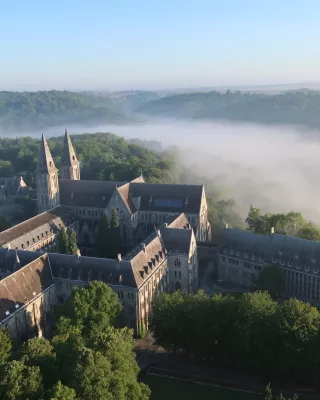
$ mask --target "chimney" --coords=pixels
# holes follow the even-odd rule
[[[117,256],[118,262],[119,264],[122,260],[121,252],[120,254],[119,252]]]
[[[271,235],[275,233],[273,225],[270,230],[270,233]]]
[[[146,251],[145,247],[145,243],[141,243],[142,250],[145,252]]]

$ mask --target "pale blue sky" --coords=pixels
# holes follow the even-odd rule
[[[162,88],[262,84],[320,81],[320,0],[314,0],[145,0],[0,0],[0,89],[74,89]]]

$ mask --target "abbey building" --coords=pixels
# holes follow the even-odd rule
[[[198,266],[197,241],[209,241],[211,233],[207,215],[207,203],[203,185],[167,185],[146,183],[142,176],[130,182],[84,181],[80,179],[80,164],[66,130],[59,175],[46,140],[42,134],[36,173],[38,215],[0,233],[0,327],[5,328],[18,340],[35,335],[42,335],[49,329],[54,305],[67,299],[74,286],[81,286],[92,280],[102,280],[116,291],[123,306],[124,316],[128,326],[135,328],[142,323],[147,324],[152,305],[152,297],[163,291],[182,290],[192,292],[198,288]],[[124,251],[115,259],[96,258],[94,248],[98,223],[104,212],[110,215],[115,208],[119,217],[121,244]],[[77,235],[80,255],[59,254],[58,238],[62,227],[73,229]]]

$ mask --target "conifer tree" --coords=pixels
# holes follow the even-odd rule
[[[118,253],[120,252],[120,229],[119,218],[117,210],[114,208],[112,211],[111,221],[110,228],[109,244],[110,252],[110,257],[112,258],[116,258]]]
[[[119,226],[119,219],[117,210],[114,208],[112,211],[111,222],[110,227],[113,228],[118,228]]]
[[[78,250],[77,242],[77,238],[76,234],[73,229],[69,228],[67,232],[67,254],[74,255],[76,255]]]
[[[62,254],[67,254],[68,240],[68,236],[66,230],[64,226],[62,226],[59,237],[58,241],[59,245],[59,252]]]

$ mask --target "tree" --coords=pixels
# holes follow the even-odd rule
[[[267,290],[271,295],[276,296],[281,294],[283,290],[284,284],[284,278],[281,269],[275,266],[267,266],[262,269],[256,282],[255,281],[255,286],[260,290]]]
[[[4,364],[2,372],[0,376],[0,398],[3,400],[36,400],[40,399],[43,392],[42,379],[39,367],[30,367],[25,365],[20,361],[11,361]]]
[[[297,234],[297,238],[298,237],[309,240],[320,241],[320,230],[313,224],[309,222],[304,226],[298,230]]]
[[[49,340],[42,337],[38,338],[34,338],[24,342],[21,348],[21,360],[25,365],[30,366],[35,366],[39,367],[43,377],[45,386],[51,386],[55,381],[56,372],[55,367],[55,358],[54,350]]]
[[[0,365],[4,363],[10,358],[12,349],[12,342],[10,339],[7,331],[3,329],[0,329]]]
[[[69,228],[67,231],[67,254],[74,255],[76,255],[78,251],[77,238],[76,234],[72,228]]]
[[[62,254],[67,254],[68,244],[68,237],[67,232],[64,226],[62,226],[60,231],[58,243],[59,243],[59,252]]]
[[[248,230],[257,234],[261,234],[265,235],[270,233],[270,228],[269,223],[270,225],[269,217],[268,215],[264,215],[264,216],[260,214],[260,210],[259,208],[255,208],[251,205],[250,208],[246,222],[248,225]]]
[[[61,310],[61,314],[66,318],[70,318],[72,325],[80,328],[84,336],[86,336],[95,332],[102,331],[111,325],[115,324],[118,316],[122,309],[122,307],[116,294],[108,285],[101,281],[93,281],[86,286],[80,289],[75,289]]]
[[[120,229],[119,218],[117,210],[114,208],[112,211],[111,221],[110,226],[109,243],[110,251],[110,255],[112,258],[116,258],[118,253],[120,252],[120,247],[121,242],[120,237]]]
[[[96,239],[96,247],[97,255],[100,257],[104,258],[108,258],[109,256],[109,246],[110,228],[108,216],[106,210],[105,210],[102,217],[99,221]]]
[[[76,400],[76,393],[74,389],[69,387],[62,384],[59,380],[54,386],[48,393],[48,397],[47,395],[48,400]]]

